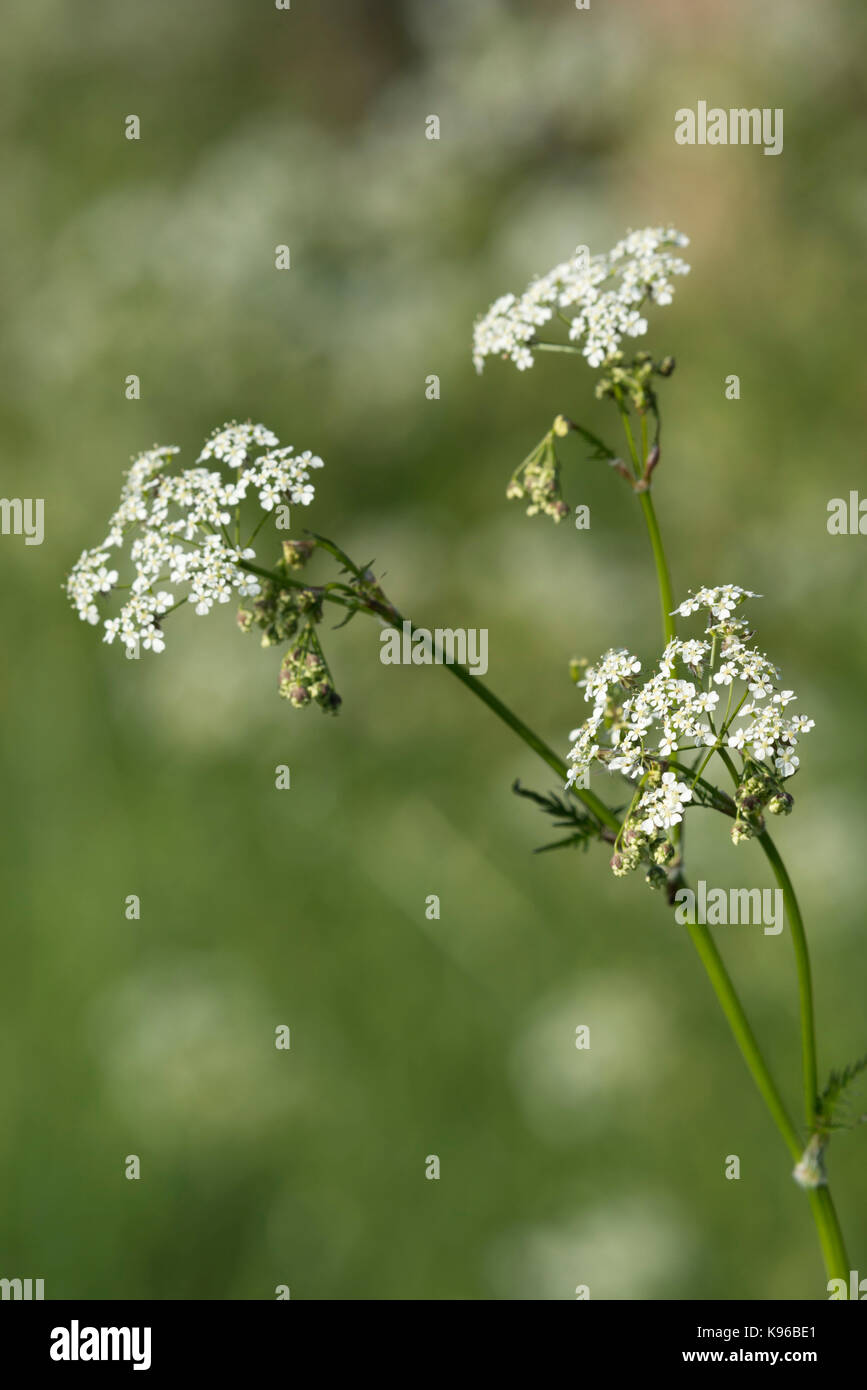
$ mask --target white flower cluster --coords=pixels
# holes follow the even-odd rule
[[[656,836],[658,829],[668,829],[682,821],[685,804],[692,799],[692,792],[688,785],[677,779],[675,773],[668,771],[662,774],[660,785],[645,792],[641,800],[641,827],[646,836]]]
[[[716,742],[707,717],[719,701],[718,692],[699,690],[695,681],[674,675],[676,660],[698,671],[711,650],[709,643],[673,641],[667,645],[655,674],[634,695],[622,698],[634,683],[633,677],[641,668],[641,663],[625,650],[609,651],[595,667],[589,668],[579,685],[585,688],[585,698],[594,702],[593,714],[571,734],[569,784],[583,774],[596,759],[608,768],[635,779],[649,770],[655,760],[673,757],[683,743],[693,746]]]
[[[609,252],[590,257],[580,247],[574,256],[531,283],[522,295],[507,294],[496,300],[474,328],[473,361],[480,373],[487,356],[510,358],[521,371],[535,364],[531,349],[539,327],[556,317],[569,323],[569,340],[583,341],[582,353],[594,369],[615,360],[623,337],[638,337],[647,332],[647,322],[639,310],[647,300],[659,305],[670,304],[674,295],[673,276],[688,274],[689,265],[669,248],[688,246],[688,238],[673,228],[656,227],[631,232]]]
[[[676,611],[685,616],[704,610],[710,615],[704,638],[668,642],[654,674],[632,694],[641,663],[624,649],[609,651],[579,682],[594,710],[584,724],[570,734],[568,786],[573,784],[595,761],[640,783],[630,815],[633,844],[638,831],[649,838],[678,823],[693,792],[670,769],[660,773],[660,765],[681,755],[722,747],[741,756],[750,776],[748,811],[787,810],[791,800],[781,792],[780,782],[794,774],[800,762],[795,752],[799,736],[813,728],[814,721],[804,716],[784,714],[795,693],[777,688],[778,672],[769,659],[752,645],[748,624],[732,616],[745,598],[758,596],[731,584],[690,594]],[[726,709],[720,712],[721,692],[728,691]],[[734,704],[735,683],[744,687],[739,700]],[[761,774],[760,785],[753,785],[756,771]]]
[[[98,601],[118,585],[119,571],[113,567],[114,551],[122,548],[129,530],[136,533],[128,550],[135,574],[130,584],[122,586],[130,593],[118,616],[104,620],[104,641],[111,643],[117,637],[129,650],[140,644],[147,650],[161,652],[165,646],[160,619],[184,600],[193,604],[196,614],[205,615],[215,603],[227,603],[234,593],[247,597],[259,593],[260,581],[241,565],[255,558],[256,550],[231,539],[226,526],[240,523],[240,506],[253,491],[264,513],[283,503],[308,505],[315,494],[309,472],[324,466],[320,458],[308,452],[297,455],[262,424],[230,423],[215,432],[206,443],[194,468],[173,475],[162,470],[179,451],[176,447],[152,449],[134,459],[122,489],[119,507],[109,522],[108,533],[101,545],[83,552],[67,579],[67,594],[83,620],[96,626],[100,620]],[[189,585],[189,593],[178,601],[166,585]],[[235,470],[233,476],[203,465],[210,459]],[[264,450],[250,463],[247,456],[257,448]]]

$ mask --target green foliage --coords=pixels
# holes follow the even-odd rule
[[[569,421],[570,427],[582,437],[592,450],[588,457],[593,460],[598,460],[610,462],[616,458],[617,452],[604,443],[599,437],[583,426],[573,421]]]
[[[564,838],[538,847],[533,853],[540,853],[557,848],[574,847],[586,848],[592,840],[609,838],[594,817],[581,810],[576,803],[567,801],[554,792],[543,795],[521,786],[517,778],[511,787],[514,793],[534,802],[546,814],[555,818],[554,823],[557,828],[569,828],[572,832]],[[623,808],[616,808],[616,814]]]
[[[855,1062],[847,1065],[840,1071],[832,1071],[825,1087],[820,1096],[817,1111],[818,1128],[823,1133],[828,1134],[833,1130],[850,1129],[867,1120],[867,1115],[852,1116],[849,1109],[852,1101],[851,1088],[867,1069],[867,1053]]]

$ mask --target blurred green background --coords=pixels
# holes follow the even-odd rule
[[[812,941],[823,1074],[867,1048],[865,1012],[863,739],[865,540],[826,534],[827,500],[863,486],[865,242],[864,5],[810,0],[622,0],[578,13],[568,0],[394,0],[387,4],[148,0],[13,0],[4,13],[2,374],[3,494],[46,498],[45,544],[3,536],[4,923],[0,1018],[0,1276],[43,1277],[48,1298],[271,1299],[278,1284],[315,1299],[569,1299],[586,1282],[593,1298],[823,1298],[826,1283],[807,1206],[687,939],[641,879],[613,880],[602,853],[532,856],[551,829],[509,786],[552,787],[553,776],[441,669],[382,667],[376,626],[359,620],[327,643],[344,706],[334,721],[276,698],[278,655],[239,637],[231,616],[174,615],[166,654],[128,662],[68,609],[60,583],[81,550],[100,541],[130,455],[155,443],[180,445],[188,465],[216,424],[250,416],[327,459],[309,522],[385,572],[388,592],[419,624],[488,628],[491,686],[560,750],[581,715],[567,660],[623,644],[650,658],[658,651],[656,595],[641,516],[615,475],[567,441],[566,497],[591,506],[590,532],[526,517],[503,497],[509,474],[562,409],[609,438],[618,434],[583,365],[549,355],[525,375],[495,361],[478,379],[469,360],[472,320],[493,300],[586,244],[603,251],[629,228],[670,221],[690,235],[691,275],[652,320],[648,346],[679,361],[663,395],[665,450],[655,489],[677,588],[734,581],[767,596],[751,608],[764,646],[816,721],[778,844],[792,865]],[[719,941],[793,1113],[800,1099],[795,983],[789,937],[721,927]],[[785,152],[676,146],[673,111],[697,103],[785,108]],[[770,883],[758,849],[732,849],[723,823],[709,817],[690,832],[690,876],[719,885]],[[829,1165],[854,1267],[867,1274],[864,1134],[834,1140]],[[274,790],[276,764],[291,765],[292,791]],[[292,270],[274,270],[276,244],[290,244]],[[591,1025],[591,1051],[575,1052],[577,1024]],[[741,1156],[741,1181],[724,1180],[726,1155]],[[141,921],[124,920],[128,893],[141,895]],[[279,1023],[292,1027],[290,1053],[272,1044]],[[141,376],[141,401],[124,399],[127,374]],[[127,114],[141,117],[141,141],[123,138]],[[424,1179],[426,1155],[440,1156],[441,1181]],[[141,1181],[123,1177],[130,1153],[141,1156]],[[441,117],[440,142],[423,138],[430,113]],[[441,376],[441,400],[424,398],[428,374]],[[728,374],[741,377],[741,400],[724,399]],[[423,915],[429,893],[441,895],[441,920]]]

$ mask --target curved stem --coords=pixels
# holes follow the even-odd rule
[[[483,683],[466,668],[458,663],[447,663],[447,669],[480,699],[537,754],[565,783],[568,776],[567,764]],[[323,600],[345,608],[353,608],[352,600],[344,592],[336,593],[321,586],[311,586],[293,577],[280,575],[243,560],[240,567],[267,580],[279,588],[313,589]],[[605,827],[615,833],[620,830],[620,823],[614,813],[590,790],[572,786],[571,791]],[[388,602],[355,595],[360,609],[397,627],[409,621],[412,634],[419,630]]]
[[[734,986],[710,931],[703,924],[687,924],[687,928],[740,1051],[770,1114],[793,1159],[797,1162],[802,1157],[803,1145],[766,1063]],[[825,1186],[810,1190],[808,1194],[828,1277],[848,1280],[850,1268],[843,1238],[829,1188]],[[481,699],[551,767],[565,777],[565,766],[556,754],[475,677],[463,667],[455,665],[448,668],[469,689]],[[611,829],[619,829],[617,818],[590,792],[580,793],[590,809]],[[780,860],[780,868],[790,888],[789,904],[795,902],[793,890]]]
[[[796,1161],[801,1157],[801,1143],[766,1067],[739,1000],[708,928],[689,927],[690,934],[747,1065],[783,1138]],[[814,1015],[811,974],[806,936],[793,885],[771,838],[765,831],[759,838],[784,895],[790,921],[797,968],[800,1008],[803,1085],[808,1134],[814,1127],[818,1090]],[[829,1278],[848,1279],[849,1265],[843,1237],[829,1188],[825,1185],[807,1191]],[[639,494],[655,560],[666,642],[676,635],[672,589],[663,542],[649,490]],[[640,467],[627,410],[621,399],[617,399],[637,475]],[[718,750],[737,786],[737,772],[725,748]]]
[[[802,1071],[806,1125],[809,1133],[814,1129],[818,1096],[818,1072],[812,980],[808,946],[804,924],[793,885],[782,859],[769,833],[764,830],[757,838],[771,866],[778,884],[782,890],[791,932],[795,956],[799,995],[802,1059]],[[718,752],[736,786],[739,779],[732,759],[723,747]]]
[[[818,1094],[818,1079],[813,994],[809,952],[803,920],[792,883],[779,852],[767,831],[757,836],[782,891],[791,932],[797,970],[801,1025],[802,1067],[806,1124],[811,1131],[815,1123]]]
[[[687,924],[689,933],[707,973],[742,1055],[776,1125],[793,1158],[799,1160],[803,1150],[803,1146],[768,1069],[733,984],[710,932],[706,926],[699,924]]]

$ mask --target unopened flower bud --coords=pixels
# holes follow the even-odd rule
[[[664,886],[667,882],[667,875],[664,868],[656,864],[651,864],[645,876],[647,882],[653,889],[658,889]]]
[[[331,683],[325,679],[316,683],[312,688],[312,696],[322,708],[326,710],[336,711],[342,701]]]
[[[676,853],[676,849],[673,843],[669,840],[663,840],[653,848],[653,857],[655,864],[663,866],[671,862]]]
[[[625,876],[628,871],[623,856],[618,852],[613,855],[610,861],[610,866],[615,876]]]
[[[284,562],[290,569],[297,570],[302,568],[309,559],[315,548],[315,543],[311,541],[303,541],[283,540],[282,545]]]

